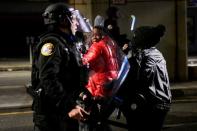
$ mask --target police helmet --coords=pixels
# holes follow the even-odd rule
[[[109,7],[106,11],[106,15],[110,18],[118,18],[119,17],[117,13],[119,10],[117,7],[113,6]]]
[[[54,24],[60,24],[62,22],[66,22],[70,23],[71,21],[71,11],[69,10],[70,8],[64,3],[59,2],[61,3],[56,3],[52,4],[47,7],[42,15],[44,19],[44,23],[45,25]]]

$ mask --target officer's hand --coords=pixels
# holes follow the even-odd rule
[[[83,101],[86,101],[88,99],[88,95],[83,92],[81,92],[79,96]]]
[[[68,114],[70,118],[80,120],[86,120],[86,117],[90,114],[84,110],[84,109],[79,106],[76,106],[75,108],[71,110]]]
[[[122,48],[122,50],[125,50],[130,46],[126,43],[125,43]]]

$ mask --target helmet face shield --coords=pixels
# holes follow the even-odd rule
[[[82,16],[80,12],[78,11],[80,10],[73,10],[75,9],[71,10],[72,15],[71,16],[71,29],[74,35],[76,31],[79,31],[84,33],[88,33],[92,31],[92,27],[89,21],[89,20]]]

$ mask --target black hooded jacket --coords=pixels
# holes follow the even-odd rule
[[[152,106],[156,106],[161,104],[165,106],[166,104],[166,108],[168,108],[171,102],[171,94],[168,73],[166,67],[166,62],[161,52],[154,47],[150,47],[152,48],[142,50],[142,51],[129,59],[131,67],[127,78],[124,83],[122,91],[122,95],[126,92],[127,95],[123,95],[123,96],[126,101],[129,100],[129,102],[135,101],[137,99],[135,98],[137,94],[141,94],[145,100],[148,105]],[[126,88],[126,91],[123,89]]]

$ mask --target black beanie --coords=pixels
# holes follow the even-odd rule
[[[165,31],[165,26],[161,25],[159,25],[155,27],[151,26],[142,26],[135,29],[134,34],[135,35],[133,35],[131,40],[133,45],[138,48],[149,48],[154,46],[160,41],[160,37],[162,37],[164,35]]]

